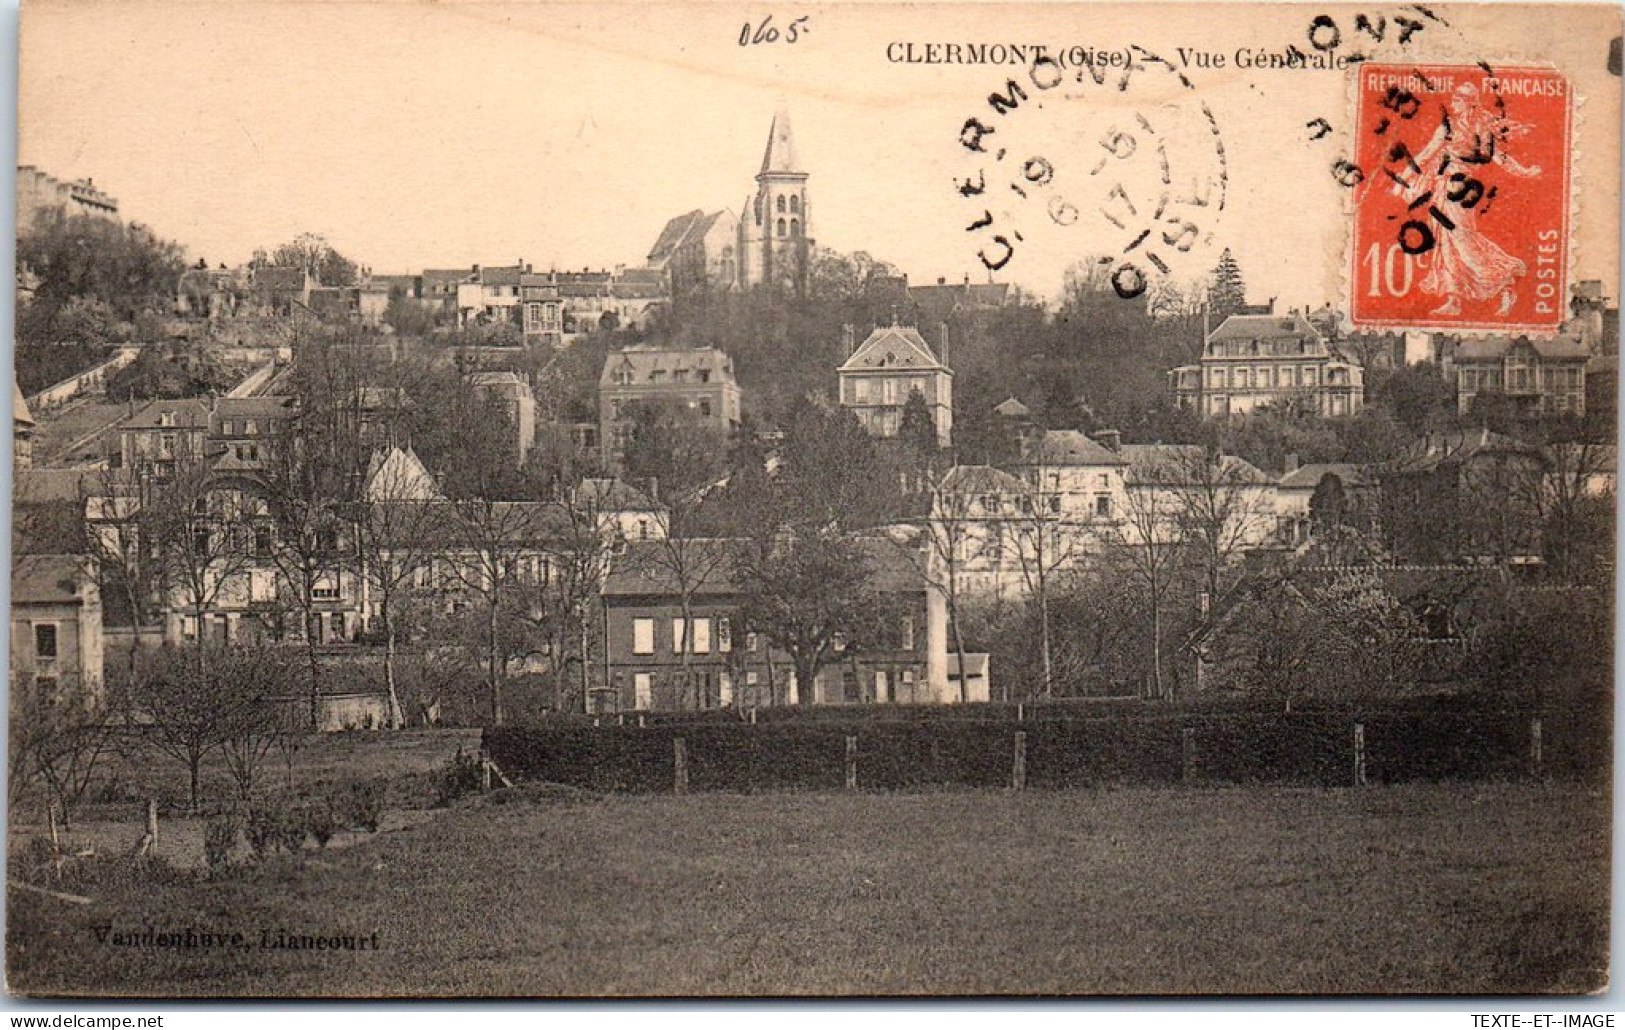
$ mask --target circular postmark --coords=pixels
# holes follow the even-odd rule
[[[1014,272],[1025,262],[1053,268],[1088,260],[1098,263],[1117,295],[1129,300],[1146,294],[1158,279],[1202,274],[1214,263],[1210,252],[1231,185],[1220,121],[1176,63],[1133,43],[1121,52],[1041,53],[966,116],[957,139],[967,170],[953,181],[966,213],[965,233],[977,260],[991,273]]]

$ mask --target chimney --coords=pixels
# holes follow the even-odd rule
[[[946,281],[945,276],[939,276],[937,279],[937,283],[940,287],[940,285],[945,285]]]
[[[1098,430],[1094,435],[1094,439],[1113,453],[1119,453],[1121,448],[1120,437],[1120,432],[1114,429]]]
[[[847,359],[851,357],[855,350],[855,333],[854,326],[849,323],[843,325],[842,329]]]
[[[479,275],[481,267],[478,263],[472,265],[472,274],[477,277]]]
[[[659,504],[659,488],[658,477],[650,476],[647,480],[647,485],[646,492],[652,503]]]
[[[1299,467],[1299,455],[1295,453],[1288,453],[1285,457],[1285,474],[1290,474],[1296,472]]]

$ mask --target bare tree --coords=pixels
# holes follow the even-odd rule
[[[11,687],[10,732],[8,754],[8,795],[13,812],[34,782],[42,782],[66,829],[70,825],[73,809],[78,805],[112,743],[115,729],[102,711],[75,700],[77,683],[59,683],[54,694],[46,695],[32,681],[31,670],[14,668]]]
[[[134,531],[145,544],[171,600],[189,611],[198,644],[193,656],[201,670],[210,650],[204,645],[206,616],[230,589],[235,589],[252,564],[255,524],[258,509],[256,499],[240,490],[221,488],[201,459],[177,462],[170,479],[144,485]]]
[[[746,630],[760,634],[787,653],[795,669],[799,705],[813,703],[817,673],[827,665],[883,643],[894,616],[891,600],[874,589],[870,559],[859,543],[834,534],[800,537],[785,533],[766,554],[748,550],[739,555],[738,573],[746,595],[741,608]]]
[[[547,527],[546,506],[536,502],[515,502],[473,498],[449,502],[451,521],[456,536],[455,555],[446,563],[452,577],[465,593],[478,601],[484,638],[488,699],[488,716],[492,725],[500,725],[505,719],[503,692],[510,652],[506,643],[523,594],[541,579]]]
[[[140,630],[153,616],[156,567],[152,541],[144,539],[141,530],[141,506],[135,482],[118,470],[108,469],[81,484],[81,508],[87,549],[95,562],[103,598],[118,596],[132,623],[126,669],[133,675],[140,645]]]
[[[1062,496],[1052,479],[1044,448],[1041,444],[1031,455],[1032,463],[1028,468],[1030,492],[1015,498],[1016,510],[1008,523],[1027,598],[1037,608],[1040,628],[1041,695],[1046,698],[1054,695],[1055,672],[1052,619],[1052,591],[1058,577],[1077,562],[1086,549],[1086,528],[1069,519]]]
[[[425,485],[413,466],[390,455],[379,465],[367,487],[368,492],[355,514],[355,532],[363,578],[376,593],[376,609],[385,644],[384,671],[390,728],[400,728],[404,723],[396,677],[398,639],[412,609],[412,589],[431,566],[440,532],[445,528],[448,505],[425,492]]]
[[[1163,668],[1162,641],[1167,598],[1176,580],[1184,542],[1181,526],[1177,518],[1178,503],[1171,491],[1157,489],[1154,478],[1152,483],[1131,483],[1125,495],[1124,511],[1112,528],[1112,556],[1126,575],[1140,590],[1149,610],[1151,625],[1152,693],[1159,698],[1168,697]]]
[[[637,410],[633,443],[628,454],[628,471],[653,485],[662,509],[656,516],[660,528],[653,541],[633,552],[672,585],[682,615],[678,641],[682,698],[702,707],[705,700],[694,696],[692,667],[694,600],[708,585],[720,577],[730,558],[726,548],[715,546],[711,496],[725,478],[726,441],[722,434],[701,424],[660,409]]]

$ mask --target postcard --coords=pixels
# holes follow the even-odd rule
[[[36,0],[21,10],[15,279],[6,985],[17,996],[271,998],[1595,994],[1609,987],[1622,16],[1617,6],[1448,3],[661,3]]]

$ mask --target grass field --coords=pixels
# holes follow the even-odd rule
[[[1427,992],[1477,993],[1595,991],[1606,985],[1610,808],[1606,791],[1559,785],[1502,784],[1343,789],[1225,789],[601,797],[536,786],[498,792],[348,848],[238,871],[218,880],[156,884],[109,877],[73,888],[95,899],[86,906],[10,890],[7,958],[11,990],[29,993],[179,995],[744,994]],[[146,927],[243,932],[244,948],[182,950],[111,944],[111,933],[138,934]],[[310,951],[262,948],[262,931],[377,937],[378,951]]]

